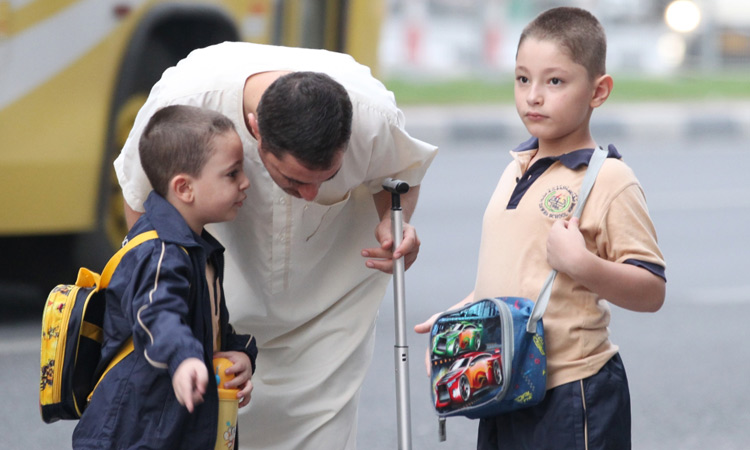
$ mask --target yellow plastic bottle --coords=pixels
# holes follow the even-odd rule
[[[213,358],[213,365],[216,376],[218,389],[219,405],[219,411],[217,437],[215,446],[215,450],[221,450],[234,449],[237,429],[237,421],[239,402],[237,397],[238,389],[228,389],[224,387],[224,383],[234,378],[234,374],[229,375],[224,372],[234,364],[226,358]]]

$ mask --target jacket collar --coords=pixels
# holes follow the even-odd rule
[[[177,209],[155,191],[151,191],[144,204],[145,212],[144,216],[157,232],[161,240],[185,247],[201,246],[208,256],[215,251],[224,251],[223,247],[209,232],[204,229],[201,235],[196,234],[188,225]],[[145,224],[136,223],[129,234],[134,235],[134,231],[143,232]]]

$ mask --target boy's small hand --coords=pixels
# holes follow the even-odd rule
[[[438,317],[439,317],[441,313],[436,313],[424,322],[414,326],[414,332],[421,334],[429,333]],[[425,365],[426,371],[428,378],[431,374],[430,353],[430,349],[428,348],[425,354]]]
[[[434,314],[425,321],[414,326],[414,330],[416,333],[423,334],[430,333],[439,316],[444,313],[440,312]],[[474,301],[475,293],[473,290],[464,299],[452,306],[449,310],[456,309],[467,305]],[[425,366],[428,378],[431,374],[431,360],[430,356],[431,350],[429,347],[425,353]]]
[[[437,319],[442,313],[436,313],[432,315],[432,316],[422,323],[418,324],[414,326],[414,332],[421,334],[429,333],[432,327]]]
[[[179,403],[187,408],[191,414],[194,410],[196,405],[202,403],[208,380],[208,370],[203,361],[197,358],[188,358],[179,365],[172,378],[172,382],[175,395]]]
[[[251,362],[249,358],[245,353],[233,351],[217,352],[213,356],[227,358],[234,364],[226,370],[226,374],[234,374],[234,378],[224,384],[223,388],[232,389],[238,389],[239,391],[237,396],[240,400],[239,407],[243,407],[249,404],[253,387],[251,380],[253,370]]]
[[[549,233],[547,244],[547,260],[551,267],[562,273],[571,274],[572,270],[577,267],[577,260],[581,250],[585,250],[585,240],[579,228],[579,218],[572,218],[568,221],[560,220],[555,221]]]

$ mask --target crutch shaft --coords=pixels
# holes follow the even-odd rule
[[[394,311],[395,319],[395,334],[394,357],[396,381],[398,441],[398,450],[412,450],[411,434],[408,350],[406,334],[405,303],[405,287],[404,282],[405,264],[403,256],[393,260]],[[384,181],[383,188],[392,193],[391,212],[391,223],[393,239],[393,252],[401,245],[403,238],[403,213],[400,203],[400,194],[408,192],[409,187],[407,183],[389,178]]]

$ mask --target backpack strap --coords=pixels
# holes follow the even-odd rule
[[[90,402],[94,392],[100,383],[111,369],[117,364],[121,361],[127,356],[134,351],[134,345],[132,335],[126,341],[113,359],[109,363],[102,374],[94,387],[89,394],[87,398],[87,402]]]
[[[103,270],[101,275],[99,288],[102,289],[107,287],[115,270],[123,256],[129,251],[135,247],[146,241],[154,239],[158,237],[156,230],[151,230],[137,235],[131,239],[128,240],[123,247],[118,250],[110,259]]]
[[[107,287],[116,268],[124,255],[137,246],[149,240],[158,238],[158,234],[154,229],[137,235],[130,240],[110,258],[103,271],[100,278],[99,289],[103,289]],[[126,341],[115,356],[109,363],[89,395],[86,401],[90,401],[93,394],[101,381],[112,368],[134,350],[133,340],[131,335]]]
[[[608,151],[600,147],[593,152],[583,179],[581,189],[579,193],[579,201],[573,214],[573,217],[580,218],[584,207],[599,171],[604,162],[608,156]],[[544,314],[550,298],[552,286],[558,271],[553,269],[548,276],[544,283],[527,323],[527,332],[532,333],[536,333],[537,324]]]

